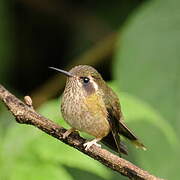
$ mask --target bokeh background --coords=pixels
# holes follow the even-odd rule
[[[179,180],[180,118],[180,1],[176,0],[107,0],[101,1],[87,0],[83,1],[59,0],[18,0],[12,1],[0,0],[0,83],[23,100],[24,95],[31,95],[33,103],[38,112],[67,128],[60,113],[60,99],[65,83],[65,77],[50,70],[47,66],[52,66],[68,70],[72,67],[79,64],[88,64],[97,68],[104,78],[119,96],[127,124],[144,143],[147,147],[147,151],[138,150],[127,142],[129,149],[129,156],[123,157],[157,176],[167,179]],[[26,125],[20,125],[16,123],[14,118],[1,102],[0,107],[0,180],[7,180],[37,180],[61,179],[66,180],[95,179],[105,180],[128,179],[105,167],[96,161],[34,128]]]

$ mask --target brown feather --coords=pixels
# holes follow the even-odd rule
[[[117,147],[116,143],[113,136],[112,132],[111,131],[108,135],[101,140],[102,143],[113,150],[119,153]],[[120,143],[120,152],[124,154],[128,155],[127,147],[121,142]]]
[[[143,150],[147,149],[145,147],[131,131],[125,124],[123,121],[123,114],[122,114],[120,105],[119,100],[117,96],[113,91],[111,88],[106,85],[105,91],[104,94],[105,94],[104,99],[107,111],[108,111],[109,117],[109,121],[111,128],[112,133],[115,139],[116,144],[118,149],[120,148],[120,139],[119,135],[121,135],[123,136],[132,142],[135,146],[143,149]]]

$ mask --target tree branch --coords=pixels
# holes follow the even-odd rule
[[[49,120],[36,112],[33,108],[31,104],[31,100],[28,96],[25,99],[26,104],[24,103],[13,95],[8,91],[1,85],[0,86],[0,98],[5,104],[10,111],[15,117],[17,122],[23,124],[29,124],[34,126],[38,128],[46,133],[71,146],[86,154],[96,160],[97,160],[106,166],[120,173],[125,176],[129,177],[129,179],[138,180],[164,180],[154,176],[134,165],[126,160],[119,157],[113,154],[106,150],[93,145],[88,151],[85,151],[83,144],[84,144],[85,140],[84,138],[80,137],[77,133],[73,133],[65,139],[62,138],[64,133],[67,130],[53,122],[53,121]]]

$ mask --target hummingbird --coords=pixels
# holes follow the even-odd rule
[[[67,76],[67,79],[64,91],[62,97],[61,110],[64,120],[72,127],[63,134],[63,138],[68,137],[72,132],[77,131],[84,132],[94,137],[94,139],[83,144],[83,145],[87,151],[93,144],[101,148],[101,145],[97,143],[101,140],[101,142],[115,151],[117,151],[121,157],[121,153],[128,154],[127,147],[121,141],[121,136],[122,136],[129,140],[136,146],[144,150],[146,149],[145,147],[132,132],[127,126],[124,122],[124,118],[122,113],[120,104],[119,99],[115,92],[109,87],[100,74],[96,69],[91,66],[87,65],[78,65],[73,68],[69,71],[64,70],[52,67],[48,67],[53,69]]]

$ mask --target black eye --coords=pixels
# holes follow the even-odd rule
[[[84,83],[88,83],[90,80],[88,77],[82,77]]]

